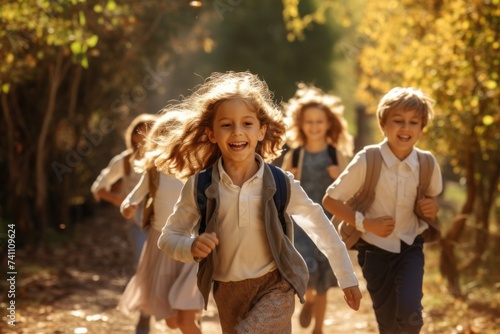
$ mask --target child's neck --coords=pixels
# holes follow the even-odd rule
[[[256,161],[254,157],[253,163],[237,163],[229,161],[227,162],[223,161],[223,165],[224,169],[227,174],[231,179],[234,184],[240,187],[248,180],[254,175],[256,174],[259,168],[259,164],[257,160]]]
[[[314,153],[323,151],[327,148],[328,144],[325,140],[317,140],[313,141],[307,141],[307,142],[304,146],[305,150],[308,152],[312,152]]]

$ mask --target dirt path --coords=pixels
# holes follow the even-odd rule
[[[83,333],[101,334],[120,333],[134,333],[137,316],[125,316],[115,309],[121,294],[134,271],[133,261],[126,237],[126,226],[113,208],[106,206],[98,207],[94,217],[78,224],[75,228],[76,238],[72,243],[60,246],[52,250],[36,251],[18,251],[17,258],[19,264],[16,299],[16,327],[7,326],[4,313],[0,327],[0,333],[52,334]],[[343,299],[340,289],[330,289],[329,294],[329,302],[324,329],[324,333],[368,334],[377,332],[368,295],[362,285],[364,297],[360,311],[354,312],[347,307]],[[207,311],[203,311],[202,328],[204,334],[221,334],[215,305],[211,303]],[[312,326],[308,329],[301,329],[297,319],[302,305],[297,302],[293,322],[293,333],[303,334],[312,332]],[[181,332],[167,329],[163,322],[153,323],[151,334]],[[6,307],[5,300],[0,300],[2,310]]]

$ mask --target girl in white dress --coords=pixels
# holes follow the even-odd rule
[[[136,186],[123,202],[121,206],[121,212],[127,218],[133,216],[139,204],[148,194],[152,195],[153,201],[153,214],[148,222],[149,228],[148,237],[144,246],[136,273],[127,286],[118,305],[118,309],[126,314],[136,310],[154,316],[156,320],[165,319],[168,327],[173,328],[178,328],[184,333],[201,333],[199,322],[201,311],[203,307],[203,299],[196,285],[197,264],[186,264],[171,258],[161,251],[157,246],[157,241],[166,222],[179,196],[183,183],[171,175],[157,171],[153,160],[169,148],[159,147],[156,143],[158,138],[162,138],[182,125],[182,114],[174,112],[169,112],[159,118],[151,132],[146,147],[147,153],[140,167],[147,171]]]
[[[143,158],[143,146],[144,140],[148,131],[152,127],[157,116],[149,114],[141,114],[134,119],[128,127],[125,133],[125,140],[127,149],[112,158],[107,167],[102,170],[92,185],[91,190],[96,201],[104,200],[111,203],[119,208],[126,195],[136,186],[142,175],[136,171],[134,167],[135,163]],[[147,234],[140,229],[140,212],[129,220],[132,224],[128,223],[128,233],[132,244],[132,248],[137,263]],[[114,185],[121,181],[120,191],[114,191]]]

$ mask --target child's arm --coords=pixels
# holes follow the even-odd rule
[[[121,204],[125,197],[125,196],[119,193],[115,193],[108,191],[105,189],[101,189],[96,193],[94,194],[97,199],[98,197],[98,200],[104,200],[111,203],[116,207],[120,207]]]
[[[203,252],[209,254],[213,249],[206,249],[211,247],[210,242],[218,243],[210,237],[207,237],[208,233],[197,236],[199,223],[201,216],[194,197],[194,185],[195,176],[191,176],[184,185],[173,212],[169,217],[158,240],[157,246],[168,255],[176,260],[187,263],[193,263],[199,260],[195,255],[203,255]]]
[[[299,181],[294,180],[292,174],[286,173],[290,179],[290,199],[286,210],[298,226],[304,230],[319,249],[328,259],[341,288],[353,287],[358,285],[358,281],[345,245],[341,240],[330,221],[325,215],[322,207],[318,204],[313,202],[307,195],[301,186]]]
[[[439,205],[438,201],[436,197],[431,197],[433,198],[427,198],[419,200],[418,203],[419,206],[421,211],[425,218],[432,220],[436,219],[438,213],[440,208]]]
[[[360,290],[358,286],[351,286],[353,287],[348,287],[343,289],[344,294],[344,298],[346,302],[352,309],[357,311],[359,309],[361,298],[362,300],[362,295]]]
[[[331,179],[337,179],[340,175],[342,171],[340,167],[337,165],[331,165],[327,167],[327,171]]]
[[[341,201],[334,199],[328,195],[325,195],[323,199],[323,207],[328,211],[340,219],[344,221],[348,224],[356,227],[356,221],[355,217],[356,213],[347,205]],[[363,220],[364,232],[369,232],[378,236],[382,237],[386,237],[390,235],[393,231],[395,227],[395,223],[393,218],[389,216],[383,216],[373,219],[369,219],[365,217]]]
[[[215,248],[219,243],[218,239],[215,232],[210,233],[204,233],[198,236],[193,243],[191,249],[192,254],[195,259],[206,258]]]
[[[126,219],[130,219],[134,216],[137,209],[139,203],[142,201],[149,191],[149,173],[144,173],[141,177],[140,181],[138,183],[134,188],[121,203],[120,208],[121,213]]]
[[[101,171],[99,175],[94,182],[91,187],[91,191],[96,201],[105,200],[114,204],[114,205],[119,207],[124,197],[123,195],[117,194],[111,192],[111,188],[113,184],[124,176],[123,160],[126,152],[122,152],[122,153],[116,156],[109,162],[108,166]]]

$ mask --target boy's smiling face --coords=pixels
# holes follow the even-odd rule
[[[228,100],[221,104],[216,110],[212,129],[207,129],[207,134],[210,141],[217,144],[220,149],[225,162],[231,161],[234,162],[242,162],[246,161],[254,163],[254,157],[257,144],[263,139],[266,131],[266,126],[261,126],[255,111],[251,110],[242,100]]]
[[[404,111],[395,110],[390,113],[384,123],[381,123],[380,126],[385,135],[389,146],[394,154],[401,160],[405,159],[411,152],[422,133],[423,126],[421,114],[414,110]]]

